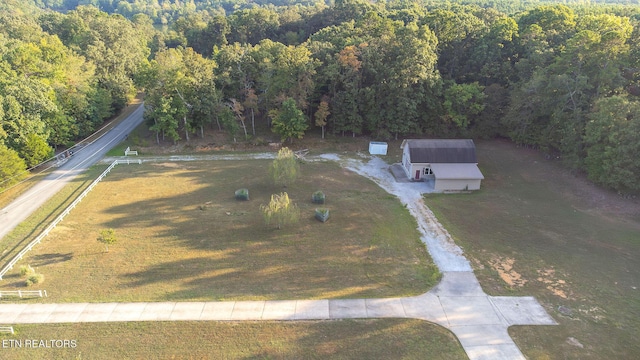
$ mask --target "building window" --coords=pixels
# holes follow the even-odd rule
[[[425,168],[424,169],[424,175],[433,175],[433,172],[431,168],[429,167]]]

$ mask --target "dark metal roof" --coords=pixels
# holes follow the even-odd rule
[[[405,146],[409,146],[410,161],[413,163],[477,163],[477,160],[474,141],[470,139],[414,139],[410,140],[405,140]]]

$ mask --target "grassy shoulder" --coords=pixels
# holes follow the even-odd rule
[[[29,264],[46,277],[44,286],[50,295],[46,302],[245,300],[384,297],[417,295],[426,291],[438,280],[438,273],[420,240],[415,221],[399,201],[368,180],[329,162],[303,164],[301,179],[285,189],[271,184],[266,175],[269,160],[246,160],[122,165],[117,166],[21,264]],[[300,223],[279,230],[265,225],[259,207],[268,202],[270,195],[285,190],[302,212]],[[325,192],[331,214],[328,222],[322,223],[314,219],[315,204],[311,204],[311,193],[320,189]],[[99,231],[105,228],[115,228],[118,240],[105,254],[103,245],[96,241]],[[5,276],[6,288],[22,288],[24,281],[16,271]],[[234,192],[240,188],[249,188],[251,201],[235,201]]]
[[[16,227],[13,231],[5,236],[0,243],[0,266],[3,266],[19,253],[26,245],[34,239],[62,213],[95,179],[98,175],[106,169],[106,166],[94,166],[88,171],[78,176],[40,208],[23,222]]]
[[[51,359],[55,358],[76,359],[145,359],[156,358],[171,359],[175,358],[208,359],[363,359],[467,359],[455,336],[443,328],[420,320],[386,319],[382,320],[356,320],[296,322],[146,322],[90,324],[63,324],[21,325],[15,335],[0,335],[0,340],[8,345],[0,350],[3,359]],[[59,348],[25,348],[27,339],[44,339],[75,340],[75,347]],[[17,347],[18,341],[22,341],[22,348]]]
[[[640,296],[638,280],[640,276],[640,223],[638,219],[637,204],[587,184],[579,177],[572,175],[557,163],[546,160],[539,153],[517,148],[509,143],[495,141],[478,144],[479,164],[486,178],[481,191],[472,194],[427,196],[425,200],[437,217],[465,250],[485,291],[494,295],[534,295],[561,325],[556,327],[514,327],[509,330],[519,346],[530,359],[567,358],[573,359],[634,358],[640,357],[640,346],[635,339],[640,330]]]

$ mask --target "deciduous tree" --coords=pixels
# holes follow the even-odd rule
[[[300,168],[294,153],[288,147],[283,147],[278,153],[276,158],[272,163],[269,169],[269,175],[276,185],[286,186],[294,182],[297,178],[299,174]]]
[[[300,139],[304,136],[305,131],[308,127],[307,121],[302,111],[297,108],[294,99],[287,99],[282,104],[282,106],[273,119],[273,131],[281,136],[282,141],[288,140],[292,142],[294,137]]]
[[[300,212],[296,204],[292,203],[287,193],[283,192],[284,193],[272,195],[269,204],[261,206],[266,225],[275,224],[277,229],[281,229],[282,226],[295,223],[299,220]]]
[[[113,245],[113,244],[117,243],[118,240],[116,236],[115,230],[111,228],[107,229],[104,229],[100,230],[99,235],[97,238],[97,241],[104,244],[105,246],[105,251],[109,253],[109,245]]]

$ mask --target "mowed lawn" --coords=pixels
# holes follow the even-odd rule
[[[481,191],[471,194],[426,196],[426,202],[472,261],[483,288],[492,295],[533,295],[561,325],[557,326],[526,326],[510,328],[510,333],[528,359],[640,359],[640,242],[640,208],[637,201],[624,199],[612,192],[602,190],[564,169],[558,161],[547,160],[539,152],[518,148],[506,141],[478,142],[479,164],[486,178]]]
[[[90,359],[94,360],[131,359],[341,359],[437,359],[447,360],[468,359],[454,335],[443,328],[425,321],[410,319],[381,319],[377,320],[353,320],[282,322],[142,322],[120,323],[19,325],[17,335],[0,334],[0,341],[5,340],[6,346],[0,350],[1,358],[6,360],[59,359]],[[76,348],[25,348],[25,339],[60,339],[75,340]],[[23,340],[23,348],[10,347],[9,339]]]
[[[415,221],[399,201],[368,180],[329,162],[302,164],[300,180],[286,189],[272,184],[267,175],[269,160],[151,163],[117,166],[71,213],[60,225],[19,264],[29,264],[45,276],[45,282],[35,287],[46,289],[50,297],[36,301],[55,302],[252,300],[383,297],[417,295],[426,291],[438,280],[438,274],[419,238]],[[302,214],[299,223],[279,229],[264,224],[259,205],[267,203],[271,195],[285,190],[298,205]],[[329,222],[321,223],[312,218],[317,205],[311,203],[311,194],[318,189],[325,192],[330,215]],[[109,252],[96,240],[100,229],[114,228],[119,242],[109,247]],[[16,268],[4,281],[4,289],[25,288]],[[240,188],[249,188],[250,201],[235,201],[234,192]]]

